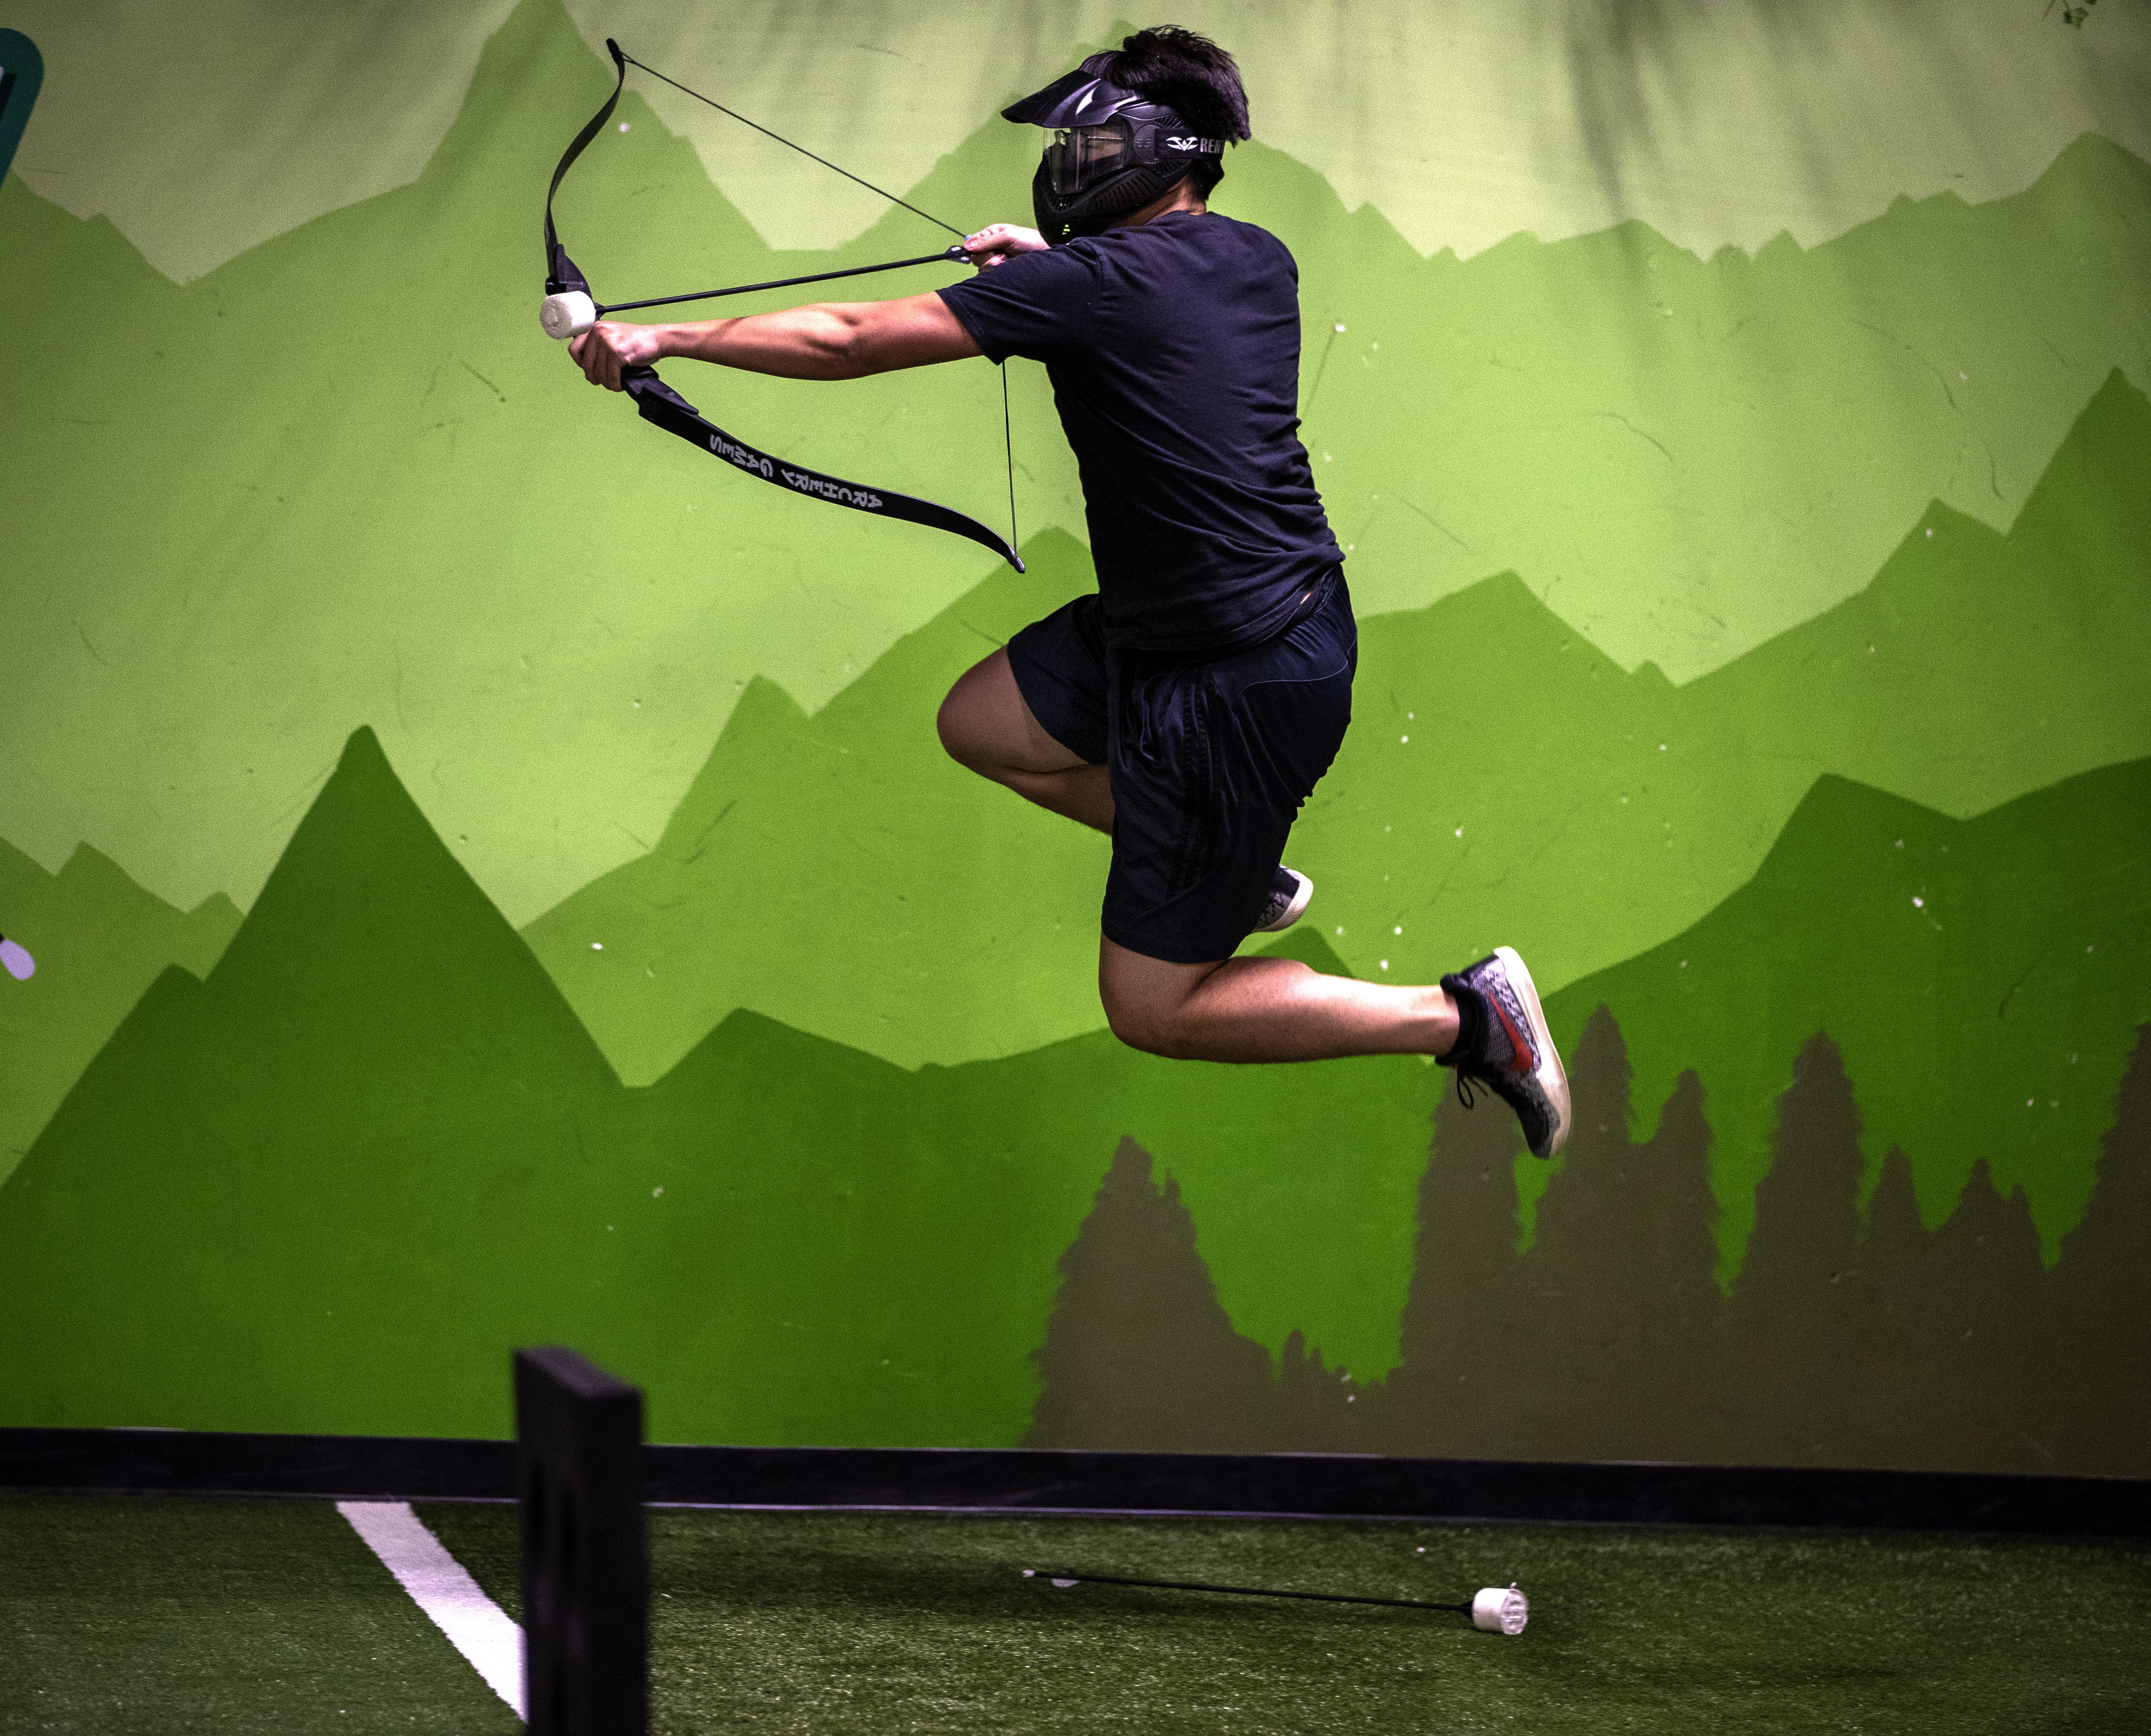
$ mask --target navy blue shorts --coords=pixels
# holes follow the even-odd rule
[[[1106,646],[1096,595],[1083,596],[1020,631],[1006,647],[1012,674],[1032,714],[1051,736],[1087,762],[1107,766],[1116,817],[1101,924],[1106,937],[1135,953],[1171,963],[1197,964],[1227,959],[1256,924],[1298,809],[1332,762],[1349,726],[1358,636],[1341,569],[1321,581],[1309,613],[1264,643],[1207,661]]]

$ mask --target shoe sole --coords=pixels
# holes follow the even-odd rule
[[[1280,933],[1288,929],[1297,922],[1310,903],[1313,890],[1313,883],[1310,878],[1295,871],[1288,871],[1293,873],[1299,883],[1298,892],[1280,918],[1273,923],[1258,926],[1253,933]]]
[[[1526,966],[1514,949],[1501,945],[1494,954],[1518,995],[1531,1026],[1531,1036],[1541,1060],[1533,1076],[1556,1114],[1556,1126],[1546,1151],[1534,1154],[1546,1159],[1559,1152],[1566,1140],[1572,1120],[1569,1088],[1564,1068],[1551,1035],[1536,988]]]

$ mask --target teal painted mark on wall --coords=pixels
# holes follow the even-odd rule
[[[43,67],[42,57],[31,38],[13,29],[0,29],[0,180],[8,172],[43,82]]]

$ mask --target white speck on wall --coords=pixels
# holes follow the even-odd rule
[[[1902,849],[1906,842],[1901,838],[1895,841],[1894,847],[1898,849]]]
[[[594,942],[590,944],[593,950],[603,950],[603,943]]]
[[[1347,328],[1343,323],[1334,325],[1334,331],[1339,333],[1344,333]]]
[[[1460,838],[1463,836],[1463,828],[1460,827],[1455,828],[1454,836]]]
[[[1924,908],[1924,899],[1916,895],[1911,901],[1916,908]]]
[[[1389,961],[1383,959],[1379,963],[1379,968],[1386,972],[1389,968]]]
[[[1928,528],[1926,532],[1926,535],[1928,539],[1931,539],[1934,534],[1934,531],[1932,528]]]
[[[1344,927],[1340,925],[1336,928],[1335,932],[1338,935],[1342,936],[1345,932]]]
[[[630,123],[624,120],[618,124],[618,131],[625,134],[630,129]]]
[[[1410,738],[1408,734],[1404,734],[1400,736],[1400,745],[1408,744]]]
[[[663,1194],[664,1187],[660,1185],[653,1187],[652,1193],[652,1198],[660,1197]]]
[[[1663,752],[1668,751],[1668,744],[1663,742],[1658,745],[1658,751]]]
[[[1396,935],[1400,936],[1403,932],[1400,924],[1393,928],[1393,933]]]

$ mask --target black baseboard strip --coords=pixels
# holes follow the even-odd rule
[[[1259,1514],[1526,1521],[1915,1529],[2133,1537],[2151,1536],[2151,1480],[1850,1470],[1630,1464],[1479,1461],[1290,1455],[1243,1455],[948,1450],[792,1449],[659,1445],[648,1449],[650,1501],[711,1506]],[[513,1499],[515,1445],[505,1440],[21,1428],[0,1430],[0,1488],[423,1499]]]
[[[513,1498],[516,1492],[515,1443],[503,1440],[273,1435],[129,1429],[0,1428],[0,1487],[154,1493],[288,1495],[358,1498]]]

